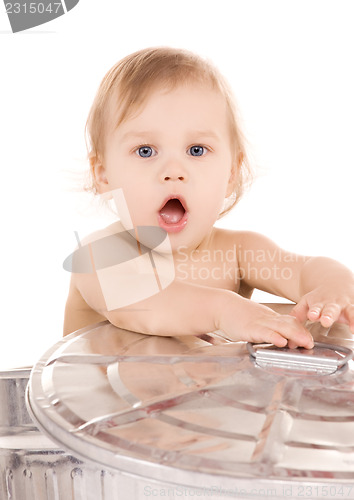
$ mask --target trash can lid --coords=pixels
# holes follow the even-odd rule
[[[317,324],[313,324],[313,332],[316,342],[314,349],[280,349],[267,345],[258,346],[228,342],[216,333],[202,337],[160,337],[144,335],[119,329],[106,321],[71,334],[52,347],[33,368],[28,391],[28,407],[38,426],[55,441],[76,455],[112,470],[117,470],[157,479],[163,478],[178,484],[201,484],[222,477],[224,484],[237,478],[264,479],[273,481],[316,480],[332,484],[354,481],[354,371],[351,348],[354,340],[342,326],[327,332]]]

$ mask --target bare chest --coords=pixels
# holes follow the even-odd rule
[[[193,284],[225,289],[238,292],[240,284],[239,280],[238,263],[236,251],[232,248],[228,250],[210,249],[196,250],[189,254],[181,249],[174,255],[175,273],[177,279],[183,281]]]

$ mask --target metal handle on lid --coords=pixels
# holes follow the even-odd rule
[[[328,375],[334,373],[340,368],[353,358],[353,351],[348,348],[325,343],[320,343],[316,342],[313,349],[308,350],[303,348],[292,349],[288,348],[278,348],[274,346],[255,349],[252,343],[247,343],[247,348],[251,356],[254,358],[257,365],[263,368],[281,368],[292,371],[296,371],[309,372],[320,375]],[[257,344],[260,347],[265,344]],[[326,350],[327,354],[322,351]],[[336,357],[333,353],[337,353]]]

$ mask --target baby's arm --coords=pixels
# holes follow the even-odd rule
[[[75,279],[75,275],[72,275],[68,297],[66,302],[64,319],[63,334],[64,336],[86,326],[106,320],[106,318],[93,309],[85,302],[76,286]]]
[[[335,260],[324,257],[307,257],[298,255],[285,251],[274,244],[271,240],[257,233],[245,232],[238,235],[240,273],[245,277],[245,282],[252,288],[257,288],[289,299],[297,303],[293,310],[292,314],[301,322],[308,320],[321,322],[324,327],[329,327],[336,321],[348,324],[354,334],[354,275],[350,270]]]
[[[312,337],[296,318],[289,315],[281,315],[266,307],[244,298],[231,291],[186,283],[175,280],[167,288],[148,298],[129,306],[111,311],[106,310],[102,293],[96,275],[92,274],[73,275],[72,285],[81,296],[88,307],[107,319],[113,324],[121,328],[143,333],[165,336],[199,335],[221,329],[227,337],[235,341],[269,342],[279,346],[286,346],[288,339],[291,346],[301,345],[309,348],[313,346]]]

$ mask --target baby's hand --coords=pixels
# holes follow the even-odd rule
[[[287,344],[291,349],[300,346],[310,349],[314,346],[313,338],[310,333],[297,318],[291,315],[282,315],[263,305],[259,304],[247,299],[241,299],[243,302],[242,307],[238,306],[237,312],[229,303],[229,307],[223,311],[220,326],[223,331],[234,340],[242,340],[257,343],[270,343],[280,347],[285,347]]]
[[[327,328],[332,326],[335,321],[342,323],[348,324],[351,331],[354,335],[354,285],[333,286],[327,285],[321,285],[303,296],[296,306],[292,310],[291,314],[303,323],[307,320],[320,322],[322,326]]]

